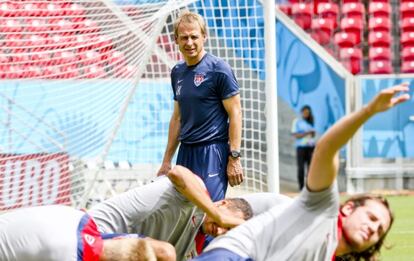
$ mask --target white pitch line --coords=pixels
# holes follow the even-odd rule
[[[395,231],[391,233],[395,234],[414,234],[414,230],[409,230],[411,231]]]

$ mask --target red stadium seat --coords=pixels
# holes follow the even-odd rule
[[[404,19],[410,17],[414,17],[414,2],[410,1],[411,2],[402,2],[400,5],[400,18]]]
[[[18,13],[18,8],[17,3],[15,3],[11,1],[7,1],[0,4],[0,17],[13,17],[17,15]]]
[[[31,60],[34,65],[42,66],[49,65],[50,65],[51,61],[51,53],[47,51],[48,52],[42,51],[38,51],[36,52],[32,52],[31,55]]]
[[[369,56],[368,54],[369,60],[391,60],[391,56],[392,57],[390,48],[384,47],[372,47],[370,48],[369,49]]]
[[[353,59],[362,60],[363,56],[362,54],[362,50],[360,48],[356,48],[351,47],[347,48],[340,48],[339,53],[339,58],[342,60]]]
[[[389,33],[391,29],[391,22],[390,18],[384,17],[371,17],[369,20],[369,30],[371,31],[380,32]]]
[[[275,5],[279,8],[279,10],[286,14],[286,15],[291,16],[292,14],[292,9],[291,5],[287,4],[279,4]]]
[[[23,28],[21,23],[19,19],[13,18],[7,18],[5,19],[1,19],[0,22],[0,32],[8,33],[9,32],[21,32]]]
[[[362,20],[357,18],[343,18],[341,19],[340,28],[344,31],[349,33],[353,33],[355,34],[357,43],[360,43],[361,41],[362,33],[364,28]]]
[[[362,1],[360,0],[343,0],[340,2],[345,3],[359,3]]]
[[[61,66],[61,78],[75,78],[79,77],[80,73],[78,68],[76,64],[71,64],[73,65],[65,65]]]
[[[313,12],[313,8],[312,4],[304,3],[296,3],[292,5],[292,15],[294,20],[299,26],[305,30],[310,29]]]
[[[349,47],[351,48],[340,48],[339,53],[339,58],[341,62],[352,74],[356,74],[361,72],[362,58],[363,60],[362,50],[359,48],[355,48]]]
[[[359,2],[353,2],[351,3],[345,3],[341,6],[341,10],[342,14],[346,16],[346,17],[358,19],[362,20],[365,14],[365,8],[363,4]]]
[[[84,16],[85,14],[85,9],[81,4],[75,3],[64,3],[62,7],[65,16]]]
[[[44,19],[38,18],[33,18],[27,19],[24,21],[26,25],[26,30],[27,30],[31,32],[47,33],[51,30],[48,27],[48,25]]]
[[[368,42],[371,48],[372,47],[389,47],[391,44],[391,38],[389,33],[377,32],[370,32],[368,38]]]
[[[341,63],[345,68],[353,74],[357,74],[361,72],[362,67],[361,63],[362,64],[361,60],[358,60],[355,59],[351,60],[342,60]]]
[[[414,32],[403,32],[401,36],[400,41],[403,48],[408,47],[414,47]]]
[[[22,4],[20,12],[20,15],[24,17],[31,16],[37,16],[39,17],[44,16],[46,15],[46,11],[44,9],[44,5],[42,5],[42,3],[31,2],[27,2]]]
[[[83,69],[84,73],[83,76],[86,78],[101,78],[106,76],[106,73],[104,67],[100,65],[96,65],[85,66]]]
[[[414,61],[402,61],[401,70],[402,73],[414,73]]]
[[[414,17],[409,17],[402,20],[401,28],[402,26],[402,31],[405,32],[413,32],[414,30]]]
[[[402,60],[407,61],[414,61],[414,47],[407,47],[402,49],[401,56]]]
[[[50,2],[46,5],[45,16],[63,16],[64,14],[64,10],[61,4],[62,3],[60,3],[56,1],[52,1],[54,2]]]
[[[317,6],[317,14],[321,17],[326,19],[330,19],[334,22],[333,24],[335,28],[337,27],[337,23],[339,10],[338,4],[330,2],[326,2],[328,3],[319,3]]]
[[[374,61],[370,61],[369,66],[369,73],[376,74],[388,74],[392,73],[393,69],[392,68],[391,61],[389,60],[376,60]]]
[[[368,12],[370,16],[379,17],[389,17],[391,13],[391,6],[389,3],[383,2],[370,2],[369,5]]]
[[[354,33],[340,32],[338,33],[336,33],[334,37],[334,41],[336,44],[337,45],[342,48],[349,47],[353,47],[358,44],[357,40],[356,40],[357,38]]]
[[[332,20],[321,18],[314,18],[312,21],[312,26],[313,34],[318,35],[318,37],[314,40],[317,40],[321,45],[324,45],[330,43],[332,34],[334,29],[334,26]]]

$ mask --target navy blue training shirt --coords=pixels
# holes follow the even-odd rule
[[[230,66],[221,59],[208,53],[207,52],[198,64],[191,66],[187,66],[185,62],[180,62],[172,69],[171,76],[172,86],[175,100],[179,103],[181,116],[181,128],[179,140],[185,144],[195,144],[210,141],[228,141],[228,116],[221,101],[232,96],[239,94],[239,86],[232,70]]]

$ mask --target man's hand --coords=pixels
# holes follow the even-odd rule
[[[230,229],[239,225],[245,222],[245,220],[241,218],[240,218],[230,215],[223,213],[218,207],[217,212],[218,210],[218,215],[216,219],[215,217],[215,222],[220,226],[224,228],[228,228]]]
[[[157,176],[159,176],[166,175],[171,169],[171,163],[167,163],[166,162],[162,163],[162,164],[157,174]]]
[[[228,179],[230,186],[234,186],[239,185],[243,182],[243,170],[241,164],[240,158],[234,158],[230,156],[229,155],[227,169],[227,173]]]
[[[385,111],[393,107],[398,104],[403,102],[409,100],[410,98],[409,94],[403,94],[399,96],[394,97],[397,93],[401,92],[405,92],[409,91],[409,83],[403,83],[383,90],[367,105],[367,109],[371,115],[380,112]]]

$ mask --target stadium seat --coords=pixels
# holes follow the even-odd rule
[[[413,2],[409,1],[411,2],[402,2],[400,5],[400,19],[404,19],[410,17],[414,17],[414,0]]]
[[[400,41],[403,48],[408,47],[414,47],[414,32],[403,32],[401,36]]]
[[[345,17],[358,19],[362,20],[365,14],[365,8],[363,4],[359,2],[352,2],[350,3],[344,3],[341,7],[341,12]]]
[[[289,4],[278,4],[276,5],[279,9],[279,10],[286,14],[286,15],[291,16],[292,14],[292,6]]]
[[[389,33],[377,32],[369,32],[368,39],[368,43],[370,47],[390,47],[391,43],[391,37]]]
[[[342,48],[349,47],[353,47],[358,44],[357,40],[356,40],[357,38],[354,33],[341,32],[337,32],[334,37],[334,41],[336,45]]]
[[[317,35],[315,39],[319,43],[322,45],[325,45],[330,43],[332,34],[334,29],[334,26],[332,21],[328,19],[320,18],[316,18],[312,19],[312,33],[313,35]]]
[[[76,64],[67,64],[69,65],[65,65],[61,66],[61,75],[60,77],[65,79],[72,78],[76,78],[80,76],[79,68],[78,68]]]
[[[83,67],[83,77],[88,78],[101,78],[106,76],[106,73],[104,67],[100,65],[95,65],[97,64]]]
[[[347,48],[340,48],[339,53],[339,58],[342,60],[353,59],[362,60],[363,56],[362,54],[362,50],[360,48],[356,48],[351,47]]]
[[[402,60],[407,61],[414,61],[414,47],[405,47],[407,48],[402,48],[401,56]]]
[[[294,20],[299,26],[305,30],[310,29],[313,12],[313,8],[312,4],[304,3],[296,3],[292,5],[292,15]]]
[[[391,54],[391,49],[386,47],[373,47],[369,48],[369,55],[368,53],[369,60],[391,60],[392,55]]]
[[[20,20],[19,20],[15,18],[8,18],[4,19],[1,19],[0,22],[0,32],[4,33],[15,32],[22,32],[23,28],[21,23]]]
[[[326,3],[318,3],[317,8],[317,14],[321,17],[326,19],[330,19],[334,22],[333,25],[335,29],[338,25],[338,22],[337,24],[339,9],[338,4],[332,2],[328,2]]]
[[[45,34],[49,33],[50,30],[47,23],[45,19],[43,19],[35,17],[36,18],[31,18],[24,20],[25,27],[27,31],[34,32],[45,33]]]
[[[83,6],[83,5],[76,3],[72,3],[68,2],[70,3],[64,3],[62,6],[63,11],[65,16],[84,16],[85,14],[85,9]]]
[[[391,29],[391,22],[390,18],[386,17],[372,17],[370,18],[369,19],[369,23],[368,27],[370,31],[379,32],[389,33]]]
[[[404,19],[403,18],[401,26],[402,28],[402,32],[414,32],[414,17],[409,17]]]
[[[368,13],[370,16],[377,17],[389,17],[391,13],[391,7],[390,3],[382,2],[370,2],[369,5],[368,9]]]
[[[414,61],[402,61],[401,70],[402,73],[414,73]]]
[[[52,1],[54,2],[50,2],[46,5],[45,16],[63,16],[64,14],[64,10],[61,3],[56,1]]]
[[[18,11],[17,4],[14,2],[8,1],[4,1],[4,2],[0,4],[0,17],[13,17],[17,15],[17,9]]]
[[[390,60],[376,60],[374,61],[370,61],[369,66],[369,73],[376,74],[389,74],[393,72],[391,62]]]
[[[351,59],[353,60],[344,60],[340,61],[343,66],[350,72],[353,74],[357,74],[361,72],[361,60]]]
[[[31,52],[31,58],[32,64],[36,65],[41,66],[49,65],[51,61],[51,53],[46,51],[40,51],[36,52]]]
[[[341,30],[342,30],[349,33],[353,33],[355,34],[357,43],[360,43],[361,41],[362,33],[364,28],[363,24],[363,20],[356,18],[348,18],[346,17],[341,19],[340,26]]]
[[[43,3],[29,2],[25,2],[27,3],[22,3],[22,4],[20,12],[20,16],[26,17],[29,16],[39,16],[37,17],[46,16]]]

